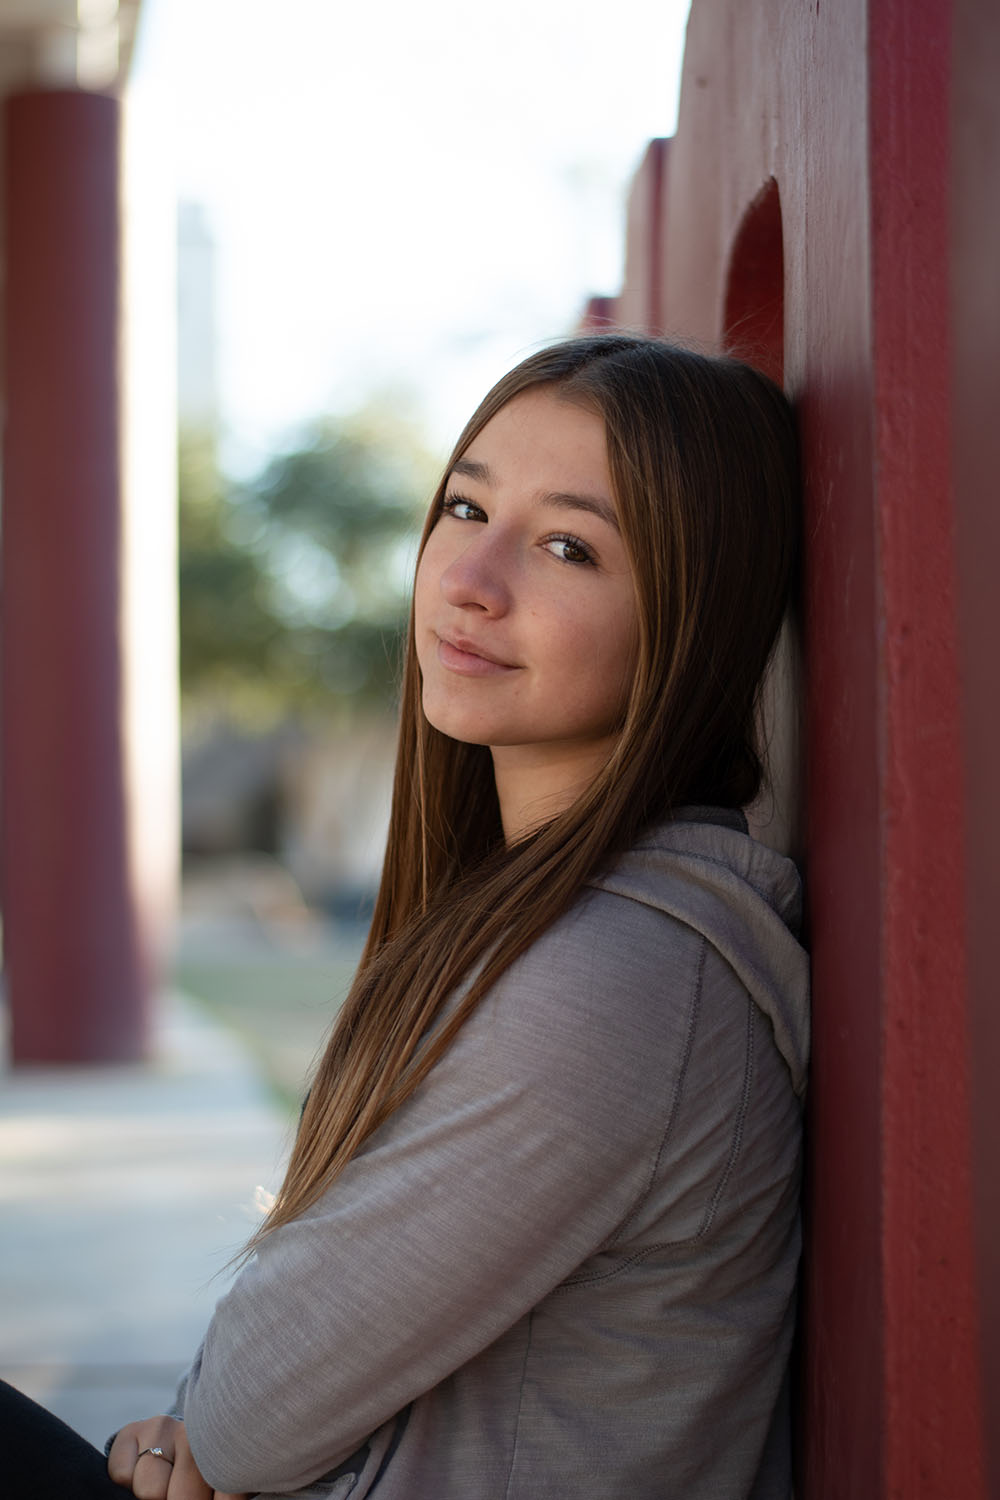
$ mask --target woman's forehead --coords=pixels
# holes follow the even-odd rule
[[[497,487],[510,482],[525,482],[534,472],[543,488],[600,494],[610,504],[612,497],[604,419],[590,409],[566,400],[548,386],[522,392],[508,400],[478,431],[452,465],[451,472]]]

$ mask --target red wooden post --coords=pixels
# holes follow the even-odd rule
[[[2,856],[5,967],[11,1008],[13,1060],[17,1063],[106,1061],[138,1058],[146,1047],[146,1000],[127,852],[122,723],[121,579],[119,103],[113,97],[68,91],[12,95],[5,104],[5,369],[7,416],[4,450],[2,582]]]
[[[950,7],[937,0],[881,0],[869,8],[869,93],[874,452],[880,603],[880,811],[883,991],[882,1080],[883,1200],[882,1278],[884,1295],[887,1494],[894,1496],[983,1494],[971,1206],[962,743],[960,734],[954,536],[950,459],[948,147]]]
[[[996,652],[1000,636],[1000,591],[996,577],[1000,551],[1000,435],[996,399],[1000,383],[1000,225],[1000,117],[1000,8],[973,0],[956,0],[953,19],[951,103],[951,267],[953,368],[952,441],[965,747],[965,932],[972,1070],[973,1156],[978,1258],[988,1496],[1000,1495],[1000,1173],[996,1160],[1000,1133],[1000,975],[996,940],[1000,895],[1000,701]]]

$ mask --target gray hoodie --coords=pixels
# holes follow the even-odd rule
[[[696,810],[648,834],[589,888],[497,984],[414,1096],[374,1135],[319,1204],[269,1237],[220,1303],[186,1384],[183,1412],[193,1453],[206,1480],[219,1490],[397,1500],[786,1500],[790,1493],[786,1384],[798,1262],[801,1111],[808,1051],[807,959],[796,938],[800,887],[793,864],[748,837],[740,815]]]

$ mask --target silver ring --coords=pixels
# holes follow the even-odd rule
[[[167,1462],[173,1466],[174,1461],[165,1454],[161,1447],[157,1446],[153,1446],[139,1451],[137,1459],[147,1454],[160,1458]]]

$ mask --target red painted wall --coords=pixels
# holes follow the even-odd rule
[[[733,344],[771,373],[781,374],[799,407],[805,472],[806,861],[814,965],[814,1065],[811,1091],[801,1485],[806,1500],[984,1500],[984,1398],[995,1418],[995,1385],[983,1397],[981,1352],[995,1382],[999,1333],[977,1320],[973,1187],[983,1275],[995,1283],[1000,1249],[1000,1207],[988,1164],[990,1101],[997,1093],[996,983],[985,933],[995,923],[999,721],[990,642],[999,636],[981,520],[983,481],[995,496],[995,437],[953,447],[949,348],[951,235],[971,280],[955,279],[965,327],[954,379],[993,396],[959,412],[957,432],[1000,427],[985,400],[996,400],[996,264],[974,227],[986,129],[997,135],[996,73],[983,64],[988,29],[972,0],[963,0],[953,62],[948,0],[693,0],[677,133],[656,234],[648,225],[650,162],[640,171],[630,225],[649,253],[628,255],[629,284],[620,306],[653,308],[646,325],[712,346]],[[994,1067],[977,1098],[976,1177],[969,1101],[969,1035],[988,1044]],[[949,110],[966,132],[956,134],[964,194],[949,223]],[[992,336],[976,325],[980,295],[993,311]],[[636,282],[656,254],[659,290]],[[960,638],[957,579],[969,590]],[[952,452],[959,482],[957,512],[952,490]]]

